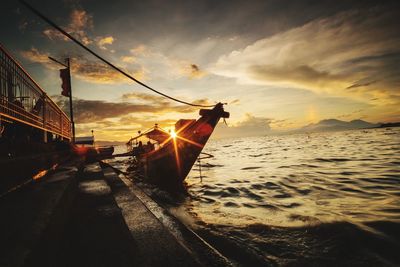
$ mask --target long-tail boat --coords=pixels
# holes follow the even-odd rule
[[[137,163],[134,169],[142,171],[146,180],[163,187],[172,187],[180,184],[184,181],[220,119],[221,118],[229,118],[229,113],[224,111],[222,103],[217,103],[213,109],[200,109],[200,118],[196,120],[179,120],[175,125],[175,130],[170,132],[164,130],[156,125],[154,128],[131,139],[127,143]],[[133,142],[144,136],[156,142],[156,146],[153,144],[141,145],[134,146]]]

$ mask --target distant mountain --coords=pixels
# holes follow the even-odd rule
[[[392,127],[400,127],[400,122],[393,122],[391,123],[381,123],[379,127],[381,128]]]
[[[378,127],[381,125],[367,122],[362,120],[353,120],[349,122],[339,120],[335,119],[325,119],[327,120],[322,120],[318,123],[310,124],[301,128],[297,130],[294,131],[297,132],[321,132],[334,131],[347,130],[356,129],[371,128]]]

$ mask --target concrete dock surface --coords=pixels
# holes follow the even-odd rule
[[[27,186],[0,199],[0,207],[2,215],[0,233],[1,237],[0,252],[0,266],[197,266],[230,266],[231,264],[226,258],[148,197],[141,189],[106,165],[97,162],[78,168],[72,164],[59,167],[57,171],[40,181]]]

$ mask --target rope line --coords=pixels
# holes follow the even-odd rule
[[[122,70],[113,64],[96,53],[87,47],[74,37],[68,33],[52,21],[46,17],[32,6],[23,0],[18,0],[34,13],[60,32],[74,42],[91,54],[102,61],[115,70],[119,72],[128,78],[148,89],[162,96],[174,101],[184,104],[197,107],[213,107],[216,105],[204,105],[196,104],[184,101],[165,94],[153,88],[138,80],[126,72]]]

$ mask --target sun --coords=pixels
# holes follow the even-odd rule
[[[177,136],[176,132],[173,130],[172,130],[170,134],[171,136],[171,138],[175,139]]]

